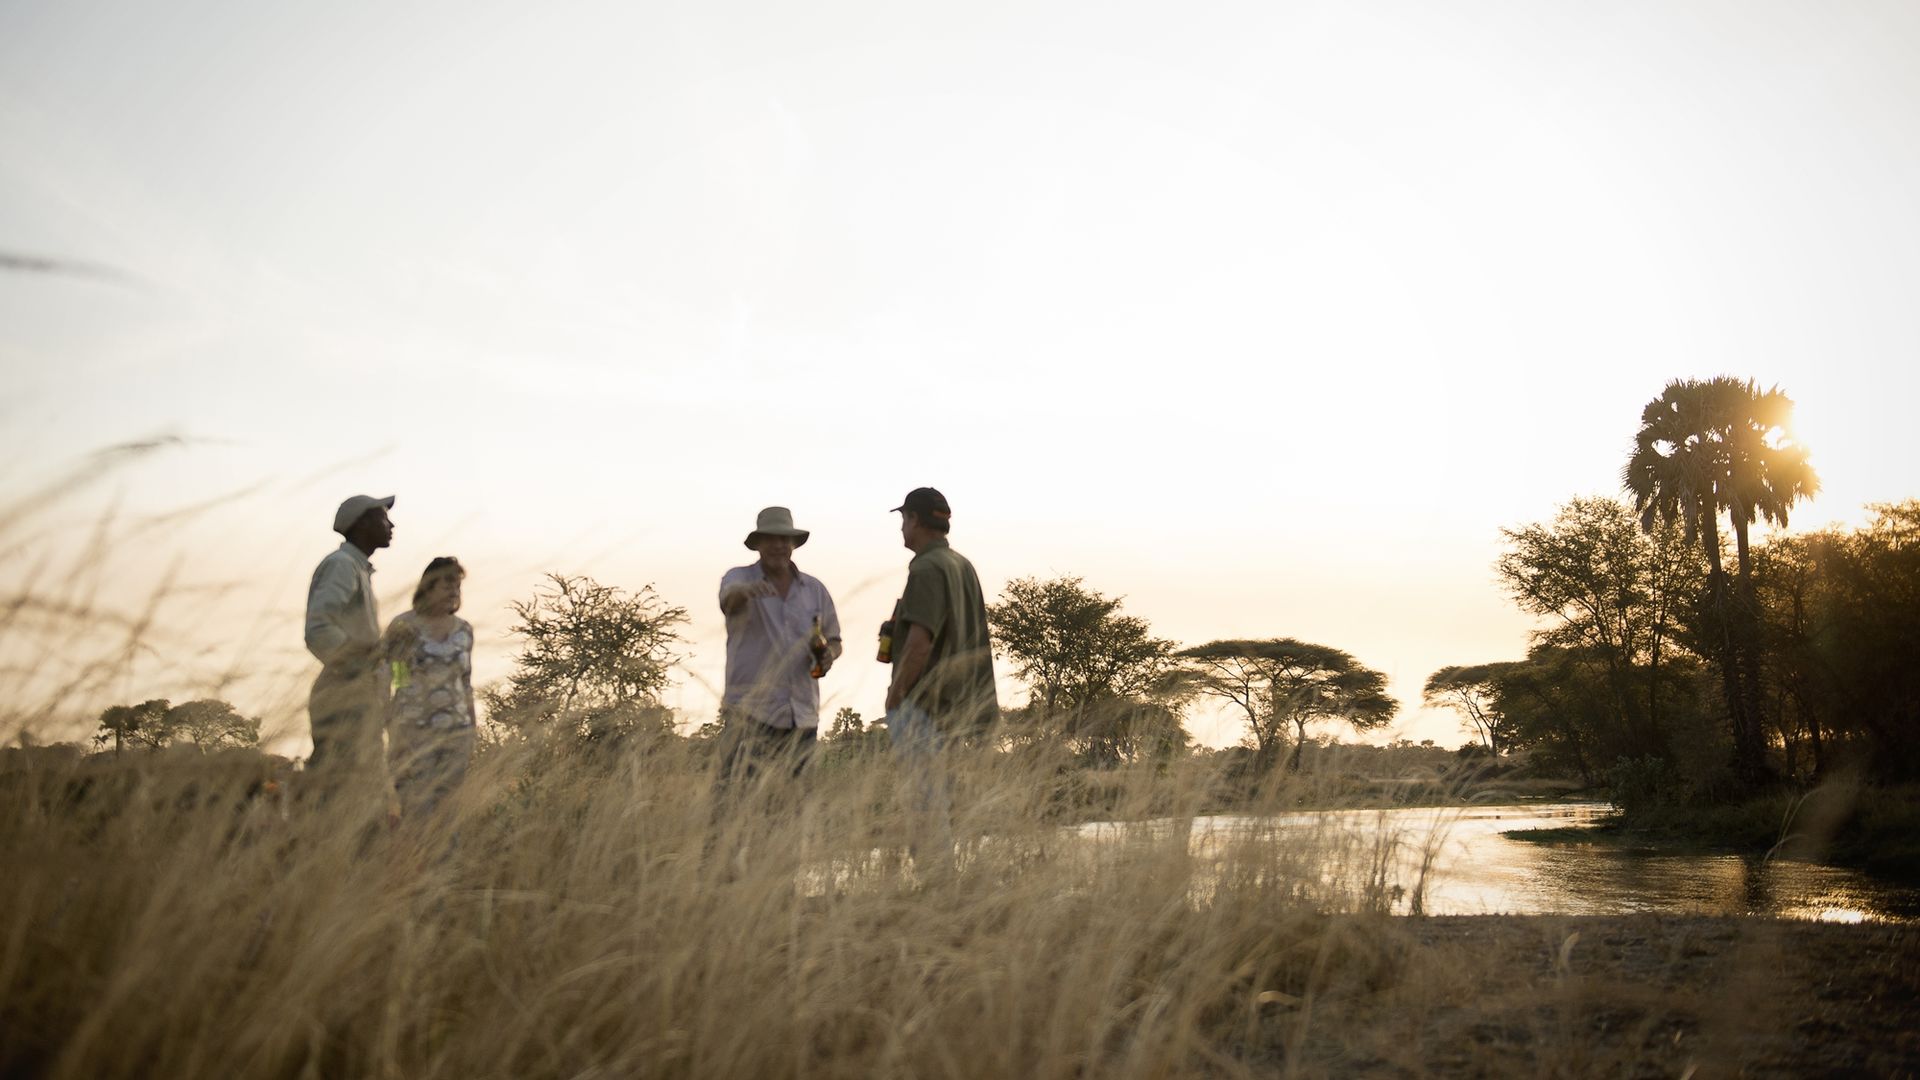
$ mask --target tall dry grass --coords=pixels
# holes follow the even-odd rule
[[[13,754],[0,783],[0,1074],[79,1078],[126,1076],[1082,1076],[1247,1075],[1334,1067],[1355,1033],[1340,1022],[1350,1007],[1416,997],[1428,960],[1383,913],[1408,886],[1395,838],[1338,830],[1240,828],[1195,845],[1185,823],[1217,797],[1219,778],[1198,767],[1103,774],[1100,801],[1117,818],[1152,822],[1095,831],[1066,825],[1086,795],[1048,752],[954,751],[960,871],[956,881],[922,882],[908,859],[897,781],[888,755],[829,756],[802,782],[766,781],[716,809],[712,753],[676,739],[618,755],[491,747],[442,820],[387,829],[378,799],[301,799],[297,774],[275,795],[261,756]],[[1260,796],[1268,810],[1292,805],[1301,792],[1279,785]]]

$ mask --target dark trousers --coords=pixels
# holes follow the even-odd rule
[[[797,781],[811,760],[817,741],[816,728],[775,728],[744,717],[728,717],[722,735],[724,749],[712,806],[712,828],[705,846],[709,857],[727,851],[722,861],[728,877],[745,869],[753,828],[798,806]]]
[[[356,673],[345,677],[324,670],[315,682],[309,701],[313,751],[305,763],[305,787],[323,796],[345,789],[361,789],[369,801],[377,799],[386,786],[383,737],[387,693],[376,672]]]
[[[723,738],[726,744],[719,783],[722,793],[729,789],[751,787],[764,776],[770,777],[785,771],[790,778],[798,778],[811,762],[817,745],[817,728],[775,728],[745,717],[734,717],[727,720]]]

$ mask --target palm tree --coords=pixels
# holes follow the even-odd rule
[[[1760,614],[1748,531],[1756,519],[1784,528],[1792,505],[1819,492],[1819,480],[1808,461],[1808,450],[1787,436],[1794,403],[1776,387],[1760,392],[1750,380],[1744,387],[1744,400],[1738,388],[1726,389],[1728,413],[1740,421],[1730,430],[1731,497],[1728,508],[1736,543],[1737,568],[1736,603],[1738,643],[1743,655],[1744,696],[1755,710],[1756,730],[1760,730],[1757,704],[1762,700]]]
[[[1734,737],[1734,766],[1741,780],[1749,785],[1763,784],[1769,775],[1758,709],[1757,612],[1752,575],[1750,527],[1759,518],[1784,527],[1792,504],[1818,491],[1818,480],[1802,448],[1787,433],[1793,402],[1776,387],[1761,392],[1753,381],[1723,376],[1705,380],[1675,380],[1644,408],[1634,450],[1623,472],[1623,485],[1632,494],[1644,528],[1651,530],[1657,520],[1683,523],[1687,543],[1700,542],[1709,564],[1706,600]],[[1719,520],[1725,511],[1735,535],[1738,590],[1737,605],[1724,566]]]

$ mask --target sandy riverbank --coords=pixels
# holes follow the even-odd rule
[[[1274,1064],[1308,1076],[1740,1076],[1745,1077],[1920,1076],[1920,928],[1877,924],[1838,925],[1746,918],[1472,916],[1393,920],[1390,950],[1403,950],[1403,978],[1360,1001],[1341,1022],[1306,1014],[1311,1003],[1278,1000],[1263,1019],[1271,1046],[1291,1042],[1300,1048],[1291,1062],[1278,1053]],[[1312,1032],[1303,1041],[1285,1038],[1290,1024]]]

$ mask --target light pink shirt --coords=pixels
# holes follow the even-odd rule
[[[726,674],[723,707],[775,728],[817,728],[820,705],[819,681],[809,675],[813,660],[808,646],[814,617],[818,616],[828,642],[839,642],[841,634],[833,602],[823,583],[795,568],[793,581],[785,598],[775,595],[750,599],[739,612],[727,616]],[[722,595],[735,586],[768,580],[758,562],[726,572],[719,587]]]

